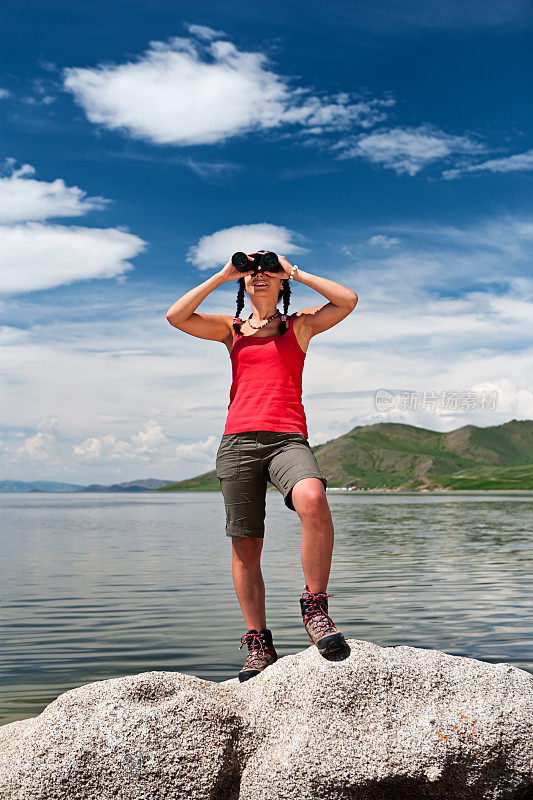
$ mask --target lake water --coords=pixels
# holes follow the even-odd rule
[[[0,723],[36,715],[61,692],[92,681],[152,670],[176,670],[218,682],[235,676],[245,659],[248,648],[238,649],[245,628],[231,578],[231,539],[225,536],[223,498],[219,492],[143,494],[0,494],[1,532]],[[533,493],[460,495],[327,494],[336,532],[329,592],[330,614],[347,638],[364,639],[382,646],[403,645],[436,649],[489,662],[506,662],[533,673],[531,549]],[[267,625],[272,629],[279,658],[311,646],[300,617],[299,598],[304,585],[300,559],[300,523],[297,515],[285,507],[279,494],[269,491],[262,565],[266,585]]]

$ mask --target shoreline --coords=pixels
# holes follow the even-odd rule
[[[450,489],[424,489],[410,490],[378,489],[352,489],[332,487],[327,487],[325,493],[341,493],[352,494],[356,493],[363,494],[379,494],[410,495],[427,494],[452,495],[487,494],[501,495],[504,494],[533,494],[533,490],[523,489],[469,489],[454,490]]]
[[[326,487],[326,494],[389,495],[411,496],[420,495],[443,495],[447,496],[468,495],[533,495],[533,489],[417,489],[409,490],[352,488],[338,487]],[[121,490],[111,491],[107,490],[86,492],[82,490],[66,491],[49,491],[39,490],[17,491],[0,491],[0,495],[12,496],[31,495],[73,495],[77,496],[103,494],[115,495],[119,494],[124,495],[175,493],[189,492],[194,493],[206,492],[211,493],[221,491],[217,488],[207,489],[180,488],[171,490],[151,489],[141,489],[133,491]],[[273,486],[267,486],[267,492],[275,492],[279,491]]]

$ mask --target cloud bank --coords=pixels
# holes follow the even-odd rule
[[[27,163],[15,170],[13,158],[6,162],[12,173],[0,179],[0,233],[0,292],[4,294],[20,293],[48,289],[81,280],[118,277],[133,268],[129,261],[145,249],[146,244],[141,238],[123,230],[60,225],[41,221],[54,218],[79,216],[103,207],[107,202],[104,198],[90,197],[80,188],[67,186],[61,178],[48,182],[34,179],[35,169]]]
[[[357,426],[382,421],[399,421],[444,431],[466,424],[497,424],[512,418],[530,418],[533,413],[533,395],[527,383],[533,356],[533,282],[529,274],[533,249],[533,223],[526,218],[497,216],[469,226],[394,224],[380,228],[354,227],[351,241],[335,234],[344,255],[331,277],[358,292],[359,305],[343,322],[311,340],[304,373],[304,399],[312,444],[326,441]],[[96,286],[82,291],[77,301],[72,292],[72,319],[65,312],[64,304],[48,302],[45,307],[32,294],[6,299],[4,311],[15,321],[0,328],[4,403],[3,474],[22,479],[44,475],[81,482],[110,482],[140,477],[185,478],[211,469],[227,409],[231,372],[227,350],[222,343],[200,340],[170,327],[163,314],[181,290],[173,284],[163,290],[169,301],[161,304],[162,286],[114,284],[104,296]],[[498,401],[494,411],[483,413],[445,409],[397,410],[393,413],[380,413],[373,402],[377,388],[393,392],[497,391]],[[227,313],[235,307],[235,286],[222,286],[202,302],[205,313]],[[198,267],[219,255],[217,240],[233,234],[230,228],[198,242],[193,261]],[[296,282],[290,308],[296,310],[326,301],[302,284]],[[296,233],[273,227],[272,235],[284,236],[288,246],[299,238]],[[80,305],[93,311],[79,318]]]

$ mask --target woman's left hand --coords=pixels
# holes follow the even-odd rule
[[[271,277],[283,279],[289,279],[290,275],[293,265],[282,255],[278,255],[278,261],[283,270],[274,273],[264,269],[264,273]]]

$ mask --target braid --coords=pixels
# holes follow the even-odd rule
[[[287,316],[290,303],[291,291],[289,280],[284,279],[282,283],[282,288],[279,293],[278,297],[278,301],[283,298],[283,314]],[[288,330],[289,326],[289,321],[280,321],[280,332],[283,334]]]
[[[239,336],[241,334],[240,329],[241,323],[239,315],[244,306],[245,300],[244,301],[245,289],[245,282],[244,277],[238,280],[239,285],[239,289],[237,295],[236,301],[237,305],[235,318],[233,324],[233,328]]]
[[[244,298],[245,294],[245,283],[244,278],[239,278],[239,288],[236,300],[236,314],[233,323],[233,327],[237,334],[241,335],[240,327],[242,323],[239,316],[244,306],[245,302]],[[277,302],[283,299],[283,314],[287,316],[290,303],[291,291],[288,280],[283,280],[282,287],[279,292]],[[289,322],[282,320],[279,327],[280,333],[283,334],[289,329]]]

